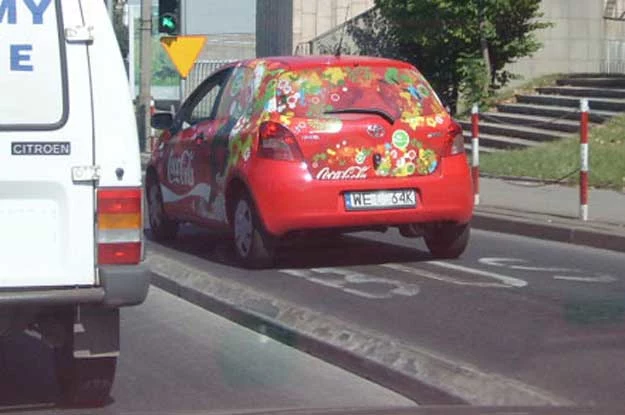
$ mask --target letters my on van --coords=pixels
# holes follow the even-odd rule
[[[0,0],[0,24],[4,24],[15,25],[19,23],[24,24],[23,20],[27,19],[34,25],[42,25],[44,22],[44,14],[49,7],[52,0]],[[31,54],[34,52],[32,44],[27,43],[9,44],[9,46],[10,71],[33,71],[34,67],[31,63]],[[18,13],[18,3],[24,4],[25,8],[20,8],[20,12],[27,10],[30,11],[30,15],[23,13]]]

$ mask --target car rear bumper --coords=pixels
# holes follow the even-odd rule
[[[151,275],[147,267],[143,265],[135,265],[131,266],[106,266],[100,267],[100,286],[92,287],[59,288],[55,287],[31,289],[7,289],[0,292],[0,306],[54,306],[88,304],[99,304],[110,307],[116,307],[136,305],[144,301],[148,293]]]
[[[331,180],[325,181],[312,179],[304,165],[300,164],[266,160],[261,160],[253,166],[249,175],[251,189],[262,219],[268,231],[272,234],[281,236],[292,231],[327,228],[344,228],[374,226],[390,226],[413,223],[426,223],[447,221],[461,223],[468,223],[472,216],[474,204],[473,190],[470,172],[465,155],[444,158],[438,171],[429,176],[402,178],[387,178],[360,180]],[[417,207],[408,209],[365,211],[346,211],[343,194],[347,191],[388,190],[394,189],[415,189],[417,196]]]

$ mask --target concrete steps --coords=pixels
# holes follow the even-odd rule
[[[486,122],[480,120],[479,128],[480,134],[487,134],[524,139],[532,141],[551,141],[565,137],[567,134],[562,132],[545,130],[538,128],[526,127],[522,125],[514,124],[502,124],[490,122]],[[464,130],[471,130],[471,123],[466,121],[461,121],[460,123]]]
[[[494,122],[502,124],[522,125],[526,127],[539,128],[558,132],[573,133],[579,131],[579,115],[572,119],[561,119],[561,117],[567,113],[551,116],[526,115],[517,113],[495,112],[491,112],[480,115],[480,119],[486,122]]]
[[[496,105],[498,110],[481,114],[480,123],[480,150],[484,153],[510,149],[521,149],[539,145],[544,142],[561,139],[579,133],[580,101],[583,97],[589,100],[590,111],[589,118],[592,124],[603,123],[613,117],[625,113],[625,75],[575,74],[556,80],[555,85],[536,88],[534,93],[520,94],[516,96],[516,102]],[[471,120],[459,121],[465,132],[465,139],[470,143]]]
[[[492,153],[503,150],[522,149],[539,145],[541,143],[535,141],[503,136],[499,135],[485,134],[480,133],[479,141],[480,143],[480,153]],[[466,146],[468,146],[470,151],[472,137],[471,134],[464,134]]]
[[[547,106],[513,103],[509,104],[500,104],[497,106],[499,113],[529,115],[533,116],[558,117],[562,119],[579,121],[580,117],[578,110],[569,107]],[[596,123],[602,123],[606,121],[610,118],[619,114],[619,112],[611,111],[592,111],[589,115],[590,121]]]
[[[574,97],[554,95],[517,95],[517,102],[522,103],[542,105],[557,106],[573,108],[579,108],[580,104],[580,98]],[[625,99],[603,98],[589,98],[590,110],[603,110],[619,112],[625,112]]]
[[[557,80],[556,83],[557,85],[562,86],[593,87],[604,88],[625,88],[625,77],[617,77],[591,76],[586,77],[569,77]]]
[[[590,97],[605,98],[610,98],[625,99],[625,89],[617,88],[612,89],[596,87],[561,86],[553,86],[551,87],[547,87],[537,88],[537,92],[543,95],[555,95],[568,96],[582,98]]]

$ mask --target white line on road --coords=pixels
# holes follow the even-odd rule
[[[556,275],[552,277],[558,280],[562,280],[578,282],[604,283],[610,283],[618,281],[616,278],[608,275],[601,275],[597,277],[584,277],[566,276]]]
[[[419,269],[399,264],[390,263],[388,264],[381,264],[381,266],[390,269],[407,273],[426,278],[457,285],[469,286],[484,287],[510,288],[512,286],[507,284],[488,282],[477,282],[465,281],[458,279],[427,271],[428,270]]]
[[[487,277],[495,279],[502,282],[508,286],[519,288],[524,287],[528,285],[527,281],[512,277],[500,274],[476,269],[458,265],[445,262],[435,261],[430,261],[426,263],[429,264],[444,268],[468,273]]]
[[[512,265],[515,263],[527,263],[528,261],[522,259],[514,258],[491,258],[487,257],[479,259],[480,263],[492,266],[502,267],[506,267],[512,269],[524,271],[537,272],[562,272],[564,273],[573,272],[577,271],[569,268],[555,267],[538,267],[518,265]]]

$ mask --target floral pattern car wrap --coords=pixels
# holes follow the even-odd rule
[[[437,171],[441,155],[449,144],[447,132],[451,120],[435,93],[420,73],[416,69],[382,66],[331,66],[282,72],[267,88],[264,117],[278,121],[294,133],[305,157],[313,177],[322,180],[351,179],[364,179],[372,177],[401,177],[432,174]]]

